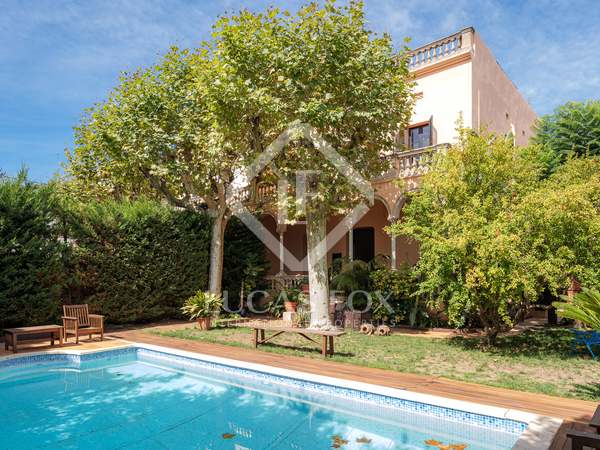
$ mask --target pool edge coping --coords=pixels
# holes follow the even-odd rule
[[[134,347],[225,365],[321,384],[331,385],[405,400],[433,405],[486,416],[523,422],[527,424],[527,428],[521,433],[511,450],[537,450],[550,447],[564,419],[562,419],[509,408],[505,408],[412,391],[407,389],[390,387],[340,378],[281,368],[265,364],[255,363],[213,355],[176,349],[168,347],[123,340],[123,344],[112,347],[79,350],[75,349],[52,349],[52,350],[0,356],[0,361],[14,359],[22,357],[50,354],[66,354],[77,355],[108,352],[125,348]]]

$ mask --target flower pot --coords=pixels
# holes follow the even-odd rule
[[[284,301],[284,307],[286,312],[296,312],[297,310],[298,303],[296,302],[288,301]]]
[[[197,319],[198,327],[199,329],[204,330],[209,330],[211,327],[211,319],[210,317],[207,317],[203,318],[199,318]]]

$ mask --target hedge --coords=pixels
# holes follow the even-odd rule
[[[30,184],[23,175],[17,180],[0,181],[0,327],[56,322],[60,319],[62,303],[88,303],[93,311],[105,315],[107,322],[118,323],[142,322],[181,317],[179,309],[186,298],[208,285],[210,218],[204,214],[174,209],[149,200],[94,202],[82,203],[59,201],[51,186]],[[239,221],[232,218],[226,230],[223,287],[235,302],[239,296],[241,284],[255,285],[262,279],[266,266],[262,243]]]
[[[63,257],[66,247],[60,240],[54,225],[54,206],[53,193],[50,186],[37,185],[26,180],[26,172],[22,172],[14,179],[0,178],[0,328],[29,324],[49,323],[54,320],[59,309],[61,291],[64,281],[62,269]]]

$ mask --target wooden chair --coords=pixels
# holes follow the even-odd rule
[[[104,328],[104,316],[100,315],[89,314],[87,304],[80,305],[63,305],[64,316],[62,317],[63,321],[65,342],[70,334],[76,336],[76,343],[79,343],[79,335],[89,335],[90,339],[92,338],[93,334],[99,334],[101,340],[103,340]]]
[[[600,404],[597,408],[589,425],[596,430],[596,433],[573,431],[567,433],[567,437],[571,440],[571,446],[572,450],[584,450],[584,447],[588,447],[594,449],[600,449]]]

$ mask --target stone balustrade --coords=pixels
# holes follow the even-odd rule
[[[448,144],[440,144],[436,145],[408,151],[400,152],[395,152],[385,157],[392,162],[392,176],[395,178],[411,178],[423,175],[428,171],[431,165],[434,154],[438,152],[443,151],[448,148]]]
[[[440,39],[424,46],[418,48],[410,52],[408,64],[410,70],[416,70],[426,66],[431,65],[445,59],[448,59],[455,55],[470,51],[471,47],[473,32],[473,28],[468,28],[450,36]]]
[[[385,181],[396,179],[413,179],[421,176],[428,172],[434,154],[448,148],[449,144],[440,144],[407,151],[396,151],[383,157],[390,162],[390,170],[381,176],[373,180],[373,184],[380,184]],[[271,184],[259,184],[255,189],[254,195],[250,195],[251,193],[250,188],[240,190],[235,196],[242,201],[250,201],[253,203],[261,205],[274,205],[276,201],[276,187]]]
[[[270,283],[270,288],[274,290],[279,290],[285,288],[287,289],[294,288],[300,289],[303,284],[307,283],[307,279],[306,275],[299,274],[295,275],[283,274],[279,274],[271,276],[266,276],[264,279]]]

